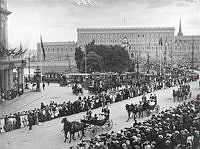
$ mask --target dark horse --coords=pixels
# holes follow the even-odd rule
[[[74,95],[78,95],[80,92],[83,96],[83,89],[78,87],[78,85],[76,84],[72,86],[72,92]]]
[[[136,109],[137,105],[132,104],[128,105],[130,104],[126,104],[126,107],[125,105],[128,115],[127,123],[131,117],[131,113],[133,118],[134,115],[134,119],[137,113]]]
[[[65,118],[63,118],[61,122],[62,123],[64,123],[64,129],[63,127],[65,139],[64,142],[66,142],[68,131],[70,134],[70,138],[69,143],[71,143],[71,139],[75,140],[74,138],[74,134],[77,132],[81,131],[81,135],[82,134],[80,138],[80,140],[84,137],[85,137],[84,131],[86,127],[90,126],[89,125],[85,123],[73,121],[74,122],[70,122]],[[72,137],[73,135],[73,139]]]
[[[125,105],[128,114],[128,118],[127,120],[128,122],[131,117],[131,113],[132,114],[132,118],[136,119],[137,115],[138,117],[139,118],[143,118],[144,114],[145,111],[146,113],[146,115],[149,116],[150,112],[154,110],[155,110],[156,113],[158,113],[160,109],[159,104],[158,106],[156,102],[155,101],[153,105],[150,105],[147,101],[143,103],[141,101],[138,105],[136,104],[126,104],[126,107]]]

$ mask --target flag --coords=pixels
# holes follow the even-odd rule
[[[159,40],[159,45],[163,46],[161,45],[163,45],[162,36]]]
[[[43,57],[45,61],[45,51],[44,46],[42,41],[42,37],[40,35],[41,44],[42,51],[43,53]]]
[[[22,46],[20,42],[20,46],[19,50],[14,54],[17,55],[21,55],[22,51]]]
[[[23,52],[20,53],[23,54],[29,49],[25,49]]]

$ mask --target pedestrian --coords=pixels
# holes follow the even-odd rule
[[[28,117],[28,121],[29,125],[28,123],[29,129],[30,130],[32,130],[32,126],[34,123],[33,115],[32,112],[29,112]]]
[[[45,87],[45,83],[43,81],[43,91]]]
[[[199,81],[199,88],[200,86],[200,79]]]

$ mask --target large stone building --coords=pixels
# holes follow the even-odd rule
[[[10,55],[6,55],[5,52],[7,51],[8,45],[7,26],[7,16],[12,13],[11,12],[7,10],[7,0],[0,0],[0,92],[3,90],[9,90],[13,88],[20,89],[18,88],[23,86],[23,68],[25,64],[25,61],[22,60],[21,56]]]
[[[44,42],[43,44],[45,51],[45,59],[44,61],[43,53],[41,47],[41,43],[38,43],[37,46],[37,53],[38,65],[42,66],[42,72],[43,74],[47,72],[55,72],[62,73],[70,71],[74,71],[74,68],[76,68],[75,55],[76,42]]]
[[[7,17],[11,12],[7,10],[7,1],[5,0],[0,0],[0,42],[3,46],[7,47],[8,44],[7,37],[8,39],[7,34]]]
[[[148,54],[152,60],[164,60],[164,57],[169,58],[171,59],[172,53],[174,46],[174,34],[175,28],[171,27],[141,27],[137,28],[131,27],[116,27],[114,28],[78,28],[77,31],[77,45],[83,48],[84,50],[84,46],[93,40],[95,40],[96,45],[97,44],[112,45],[118,45],[125,46],[128,51],[130,58],[134,59],[138,56],[140,56],[146,59]],[[162,38],[162,46],[158,43]]]
[[[184,35],[182,31],[181,22],[181,20],[180,19],[179,30],[177,36],[175,36],[175,44],[174,55],[174,59],[175,59],[177,64],[182,64],[192,67],[192,60],[193,62],[193,66],[195,67],[200,66],[200,57],[199,59],[200,53],[200,35]]]

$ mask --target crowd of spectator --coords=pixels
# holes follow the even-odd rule
[[[154,115],[149,119],[143,122],[139,122],[135,121],[132,127],[124,129],[118,132],[105,133],[98,136],[89,140],[82,140],[82,142],[75,147],[70,148],[83,149],[199,149],[200,145],[200,93],[195,99],[187,103],[184,103],[174,108],[169,109],[161,112],[156,116]]]
[[[77,101],[72,102],[70,101],[59,104],[53,101],[51,101],[49,105],[44,105],[46,104],[42,103],[40,108],[36,108],[32,110],[20,112],[12,114],[6,115],[0,118],[0,126],[1,132],[5,132],[10,131],[14,129],[18,129],[24,127],[29,126],[29,129],[32,129],[32,125],[40,124],[41,122],[48,121],[55,118],[65,116],[67,116],[81,112],[87,111],[89,109],[94,109],[102,106],[106,104],[111,104],[115,102],[117,102],[141,95],[145,92],[149,93],[165,87],[158,83],[160,82],[153,81],[152,82],[146,83],[145,84],[137,83],[127,86],[125,86],[121,88],[117,88],[101,93],[97,95],[91,95],[87,97],[86,96],[82,97],[78,97]],[[179,85],[185,82],[193,81],[191,80],[186,78],[182,78],[174,82],[173,85]]]
[[[20,84],[20,86],[19,84],[17,88],[17,85],[13,88],[9,90],[1,90],[0,93],[0,102],[6,100],[11,100],[17,97],[17,96],[21,96],[24,92],[23,84]]]

